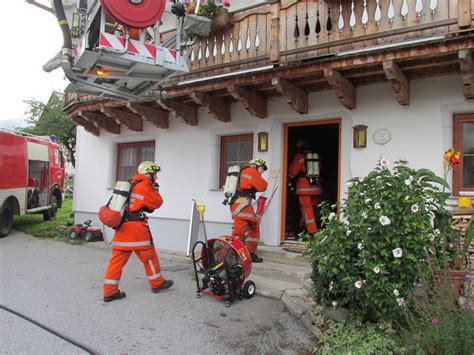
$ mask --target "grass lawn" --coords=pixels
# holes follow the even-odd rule
[[[56,238],[65,240],[69,240],[68,233],[69,235],[69,227],[73,225],[73,220],[70,216],[72,209],[72,199],[65,199],[61,208],[57,210],[57,215],[52,221],[43,221],[43,214],[28,214],[21,216],[15,216],[14,221],[13,228],[36,237],[45,238]],[[83,240],[78,240],[73,243],[81,243]]]

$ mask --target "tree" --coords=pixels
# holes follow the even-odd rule
[[[63,105],[63,94],[59,92],[53,92],[50,98],[46,104],[38,100],[31,98],[23,101],[28,105],[26,113],[29,117],[27,120],[29,126],[21,131],[33,134],[40,135],[57,136],[57,141],[65,150],[66,155],[69,161],[75,166],[76,131],[76,124],[68,117],[66,113],[62,111]]]

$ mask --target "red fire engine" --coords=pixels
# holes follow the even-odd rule
[[[43,137],[9,131],[0,129],[0,238],[9,235],[13,222],[13,215],[22,215],[26,213],[42,213],[45,221],[55,217],[57,209],[62,206],[65,175],[65,159],[59,144]]]

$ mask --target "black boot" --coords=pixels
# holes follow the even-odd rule
[[[259,257],[256,253],[250,253],[251,259],[252,262],[255,263],[262,263],[263,261],[263,259]]]
[[[165,290],[171,287],[174,283],[172,280],[165,280],[165,282],[160,286],[156,288],[153,288],[152,291],[153,293],[157,293],[163,290]]]
[[[121,299],[126,297],[126,296],[125,292],[118,291],[115,295],[105,297],[104,295],[103,301],[106,302],[110,302],[112,301]]]

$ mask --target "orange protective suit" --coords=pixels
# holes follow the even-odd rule
[[[258,240],[260,236],[259,221],[252,206],[252,200],[254,197],[255,192],[262,192],[266,190],[268,183],[258,172],[256,168],[250,167],[246,167],[241,171],[240,176],[239,185],[237,189],[237,196],[243,193],[249,196],[240,196],[230,205],[231,214],[234,221],[232,236],[241,241],[246,242],[246,246],[249,252],[253,254],[256,253]],[[249,194],[250,189],[254,191],[253,197],[250,192]],[[245,234],[247,232],[248,236],[245,240]]]
[[[316,185],[311,185],[308,179],[304,176],[306,173],[306,168],[305,157],[307,152],[298,152],[294,157],[289,168],[289,175],[290,179],[300,175],[297,181],[296,188],[296,195],[298,195],[300,207],[303,219],[308,233],[315,234],[318,230],[315,218],[314,210],[317,206],[319,202],[317,197],[323,193],[319,181]]]
[[[160,287],[165,281],[161,274],[158,256],[154,247],[152,236],[146,218],[143,220],[137,220],[125,221],[120,228],[115,232],[112,244],[112,254],[106,271],[103,289],[104,297],[113,296],[119,292],[119,283],[123,269],[133,251],[144,264],[146,274],[152,289]],[[125,211],[125,216],[130,212],[137,212],[142,211],[151,212],[162,205],[163,201],[161,196],[151,180],[145,175],[141,174],[137,174],[132,177],[131,184],[138,179],[142,179],[132,189],[129,204]]]

